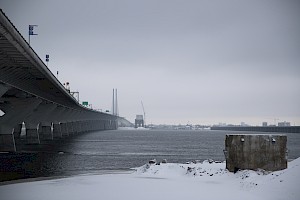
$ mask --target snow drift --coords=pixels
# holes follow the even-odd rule
[[[148,199],[171,199],[173,200],[190,198],[195,199],[241,199],[246,200],[250,199],[263,200],[281,200],[285,199],[294,200],[299,199],[300,195],[299,185],[300,181],[300,158],[288,163],[288,168],[282,171],[268,172],[261,170],[256,171],[248,170],[238,171],[236,174],[226,171],[224,162],[220,163],[205,161],[201,163],[177,164],[173,163],[149,164],[136,168],[134,172],[98,175],[87,175],[51,180],[13,184],[0,186],[1,199],[24,200],[39,200],[70,199],[75,200],[84,199],[88,200],[101,199],[129,199],[133,200]]]

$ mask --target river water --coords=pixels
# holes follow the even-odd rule
[[[224,161],[225,159],[223,152],[225,140],[225,135],[231,133],[235,134],[243,132],[201,130],[201,131],[179,131],[137,130],[117,130],[113,131],[97,131],[69,137],[62,140],[44,142],[40,145],[26,145],[20,142],[17,153],[0,153],[0,181],[16,179],[39,177],[64,176],[95,173],[101,173],[105,170],[127,170],[131,168],[140,166],[152,159],[159,161],[166,158],[168,162],[180,163],[184,163],[188,161],[210,159]],[[294,159],[300,157],[300,133],[287,133],[288,139],[289,159]]]

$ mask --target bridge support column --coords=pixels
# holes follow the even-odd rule
[[[84,132],[88,132],[89,130],[89,125],[88,121],[85,121],[83,122]]]
[[[26,140],[27,144],[40,144],[40,139],[38,129],[38,124],[36,123],[27,122],[27,124],[25,121],[26,133]]]
[[[18,124],[14,127],[13,132],[15,140],[16,139],[20,139],[21,135],[22,124]]]
[[[13,128],[7,127],[2,127],[4,126],[0,127],[0,132],[3,133],[9,133],[10,131],[10,134],[0,134],[0,152],[15,152],[16,150],[15,140],[14,137],[13,132]]]
[[[94,126],[93,121],[89,121],[89,131],[93,131],[94,130]]]
[[[79,134],[82,133],[82,122],[81,121],[77,121],[77,125],[78,129],[77,131]]]
[[[53,138],[62,138],[63,136],[62,137],[61,125],[58,123],[53,123],[52,126],[53,134]]]
[[[66,125],[67,123],[67,127],[69,136],[74,134],[73,126],[73,122],[67,122]]]
[[[82,133],[88,132],[87,131],[87,122],[85,121],[81,121],[81,127]]]
[[[68,137],[69,136],[67,123],[60,123],[61,131],[63,137]]]
[[[72,124],[73,130],[73,134],[77,134],[78,132],[78,122],[77,121],[73,121]]]
[[[0,151],[7,151],[14,152],[16,151],[16,147],[15,140],[13,132],[15,126],[23,122],[25,118],[32,114],[33,110],[40,104],[42,100],[35,98],[21,98],[7,97],[3,103],[1,103],[1,108],[5,113],[0,119]],[[4,89],[3,91],[0,86],[0,92],[3,93]],[[18,132],[17,137],[19,137],[19,133]],[[18,128],[19,127],[16,127],[16,132]]]
[[[104,120],[100,120],[100,128],[101,130],[105,130],[105,125]]]
[[[111,130],[111,121],[109,120],[105,120],[105,130]]]
[[[53,132],[51,130],[51,123],[49,122],[45,123],[44,121],[44,123],[40,123],[39,126],[39,132],[40,140],[53,140]]]
[[[92,121],[89,121],[90,131],[94,131],[95,129],[95,125],[94,120],[90,120]]]

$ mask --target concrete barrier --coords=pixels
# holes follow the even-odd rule
[[[226,160],[226,167],[230,172],[235,172],[239,169],[252,169],[250,170],[263,169],[268,171],[272,171],[281,170],[287,168],[287,146],[286,148],[287,140],[287,135],[252,135],[246,134],[244,135],[226,135],[225,144],[225,148],[224,152]]]

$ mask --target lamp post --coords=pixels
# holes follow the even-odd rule
[[[30,44],[30,36],[33,35],[37,35],[39,34],[35,34],[34,31],[34,27],[37,27],[39,25],[29,25],[29,33],[28,31],[29,35],[29,46]]]

